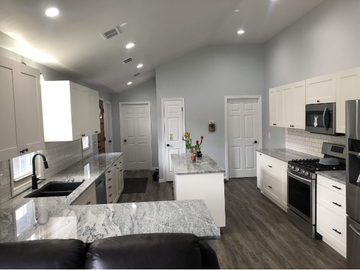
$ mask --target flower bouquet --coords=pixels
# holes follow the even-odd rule
[[[202,156],[201,151],[201,147],[203,140],[203,136],[201,136],[201,138],[200,143],[198,139],[193,147],[192,143],[192,139],[190,137],[190,133],[186,131],[183,137],[183,142],[184,140],[186,145],[186,149],[187,149],[191,151],[191,159],[194,163],[196,160],[196,154],[199,158],[200,157]]]

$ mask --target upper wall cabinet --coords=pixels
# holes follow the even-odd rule
[[[305,81],[299,81],[301,82],[294,83],[284,86],[282,91],[283,93],[283,127],[301,129],[305,129]]]
[[[273,126],[282,127],[283,125],[283,98],[282,87],[277,87],[269,89],[269,117],[270,125]]]
[[[336,74],[334,73],[317,77],[309,79],[306,80],[306,104],[324,103],[328,103],[335,102],[336,98]]]
[[[345,101],[348,100],[360,99],[360,68],[352,69],[336,73],[336,80],[337,84],[336,91],[336,133],[345,133]]]
[[[99,107],[98,103],[99,97],[98,92],[69,81],[45,81],[42,86],[42,99],[44,126],[44,134],[46,142],[55,141],[71,141],[79,139],[83,137],[92,135],[100,132],[100,127],[99,118],[94,115],[98,115]]]
[[[42,116],[40,81],[40,74],[39,70],[27,66],[5,58],[0,57],[0,149],[0,161],[16,157],[28,153],[44,149],[43,125]]]

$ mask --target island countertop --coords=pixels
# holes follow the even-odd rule
[[[196,158],[196,162],[192,162],[190,157],[189,154],[172,154],[171,157],[174,173],[179,175],[182,174],[193,174],[216,173],[222,173],[226,171],[220,166],[212,159],[207,155],[203,154],[201,158]]]
[[[39,188],[49,182],[84,182],[72,193],[66,197],[24,198],[31,190],[26,191],[0,206],[0,242],[7,242],[42,239],[57,239],[74,238],[89,243],[102,238],[124,235],[150,233],[172,232],[193,233],[203,240],[213,240],[220,239],[220,231],[216,226],[203,200],[149,202],[88,205],[71,205],[100,175],[120,157],[123,153],[112,153],[95,155],[77,163],[40,184]]]

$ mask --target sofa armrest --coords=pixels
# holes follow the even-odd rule
[[[141,268],[145,269],[152,268],[203,268],[202,252],[198,238],[192,234],[170,233],[162,233],[158,234],[154,234],[132,235],[108,238],[97,240],[89,247],[85,264],[85,268]],[[205,246],[204,251],[207,257],[216,254],[207,252]]]
[[[0,268],[13,268],[17,269],[20,268],[35,269],[46,268],[50,269],[61,268],[83,268],[86,250],[85,245],[82,241],[73,239],[55,239],[53,240],[39,240],[19,242],[0,243]]]
[[[200,248],[202,256],[202,268],[207,269],[220,269],[220,267],[218,261],[217,256],[215,252],[206,242],[200,241]]]

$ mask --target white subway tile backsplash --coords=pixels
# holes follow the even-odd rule
[[[49,165],[49,169],[44,170],[45,176],[44,178],[48,178],[56,174],[77,162],[82,159],[82,155],[81,140],[77,140],[72,142],[53,142],[45,143],[45,149],[41,152],[45,155]],[[7,201],[11,198],[10,174],[10,170],[9,161],[0,162],[0,204],[1,204]]]
[[[291,129],[286,129],[285,140],[286,149],[287,148],[320,157],[322,157],[321,151],[323,142],[329,142],[338,144],[345,145],[346,141],[344,136],[332,136],[310,133],[303,130]]]

